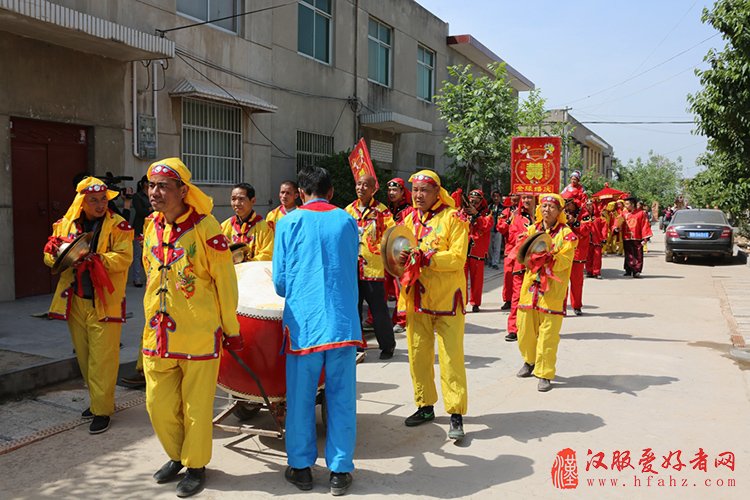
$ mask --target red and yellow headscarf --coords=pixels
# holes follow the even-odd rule
[[[567,223],[567,217],[564,211],[565,201],[562,196],[556,193],[547,193],[543,194],[540,194],[538,200],[535,213],[536,223],[541,223],[543,218],[541,210],[541,205],[546,202],[551,202],[556,203],[560,211],[556,222],[564,224]]]
[[[78,219],[82,211],[84,199],[87,194],[94,194],[106,192],[108,201],[116,198],[119,194],[117,191],[109,190],[104,182],[94,176],[89,176],[80,181],[76,187],[76,195],[64,217],[71,221]]]
[[[453,199],[447,191],[441,186],[441,182],[439,176],[434,171],[425,169],[413,174],[409,179],[409,183],[420,182],[427,182],[439,187],[439,192],[438,199],[444,204],[452,208],[457,207]]]
[[[147,172],[147,176],[150,181],[154,175],[159,175],[175,179],[180,181],[188,187],[188,191],[184,202],[192,207],[198,214],[210,214],[213,208],[213,199],[190,182],[192,176],[190,171],[179,158],[173,157],[160,160],[151,164]]]

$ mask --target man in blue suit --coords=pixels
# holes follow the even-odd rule
[[[330,471],[330,488],[333,496],[344,495],[352,482],[353,458],[356,435],[356,348],[362,342],[358,311],[358,276],[357,269],[359,238],[356,222],[349,214],[329,203],[333,193],[331,178],[326,169],[315,167],[299,172],[299,187],[303,205],[280,220],[276,226],[273,261],[273,280],[277,294],[286,298],[283,320],[284,331],[287,338],[286,353],[287,414],[286,421],[286,446],[289,464],[284,477],[301,490],[310,490],[313,485],[311,469],[317,458],[315,419],[315,399],[321,370],[325,368],[326,403],[327,407],[326,462]]]

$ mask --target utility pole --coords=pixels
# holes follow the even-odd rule
[[[563,147],[562,156],[562,171],[563,169],[562,185],[566,185],[568,181],[568,159],[569,155],[568,134],[568,112],[573,108],[569,107],[565,107],[563,110],[563,126],[562,149]]]

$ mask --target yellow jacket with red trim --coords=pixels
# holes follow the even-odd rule
[[[200,360],[218,358],[222,343],[222,334],[231,337],[239,336],[239,325],[236,314],[238,299],[237,280],[227,239],[221,231],[220,225],[212,215],[197,214],[192,207],[172,224],[167,223],[162,213],[155,213],[147,219],[144,228],[143,264],[147,280],[144,301],[145,324],[143,335],[143,352],[147,355],[168,358]]]
[[[465,312],[466,278],[464,273],[469,241],[469,223],[466,217],[457,210],[446,206],[439,201],[429,212],[423,213],[416,209],[407,215],[403,224],[412,231],[424,256],[423,266],[416,282],[408,288],[406,299],[406,310],[437,315],[456,315],[457,311]]]
[[[246,243],[248,248],[245,257],[245,261],[272,261],[274,238],[274,232],[265,220],[259,215],[252,211],[246,222],[241,222],[237,216],[233,216],[222,223],[221,227],[223,234],[227,237],[231,244],[238,243]]]
[[[128,271],[133,259],[133,243],[134,231],[128,222],[109,209],[103,218],[96,251],[115,289],[110,293],[104,289],[104,297],[97,297],[94,291],[94,305],[100,322],[125,322],[126,307],[125,300],[125,290],[127,282]],[[71,298],[74,294],[73,285],[75,278],[75,269],[71,267],[61,273],[49,311],[49,318],[67,320],[70,309]],[[84,231],[78,222],[63,218],[54,223],[52,236],[63,238],[73,239]],[[56,256],[44,252],[44,263],[51,268],[54,264]]]
[[[271,229],[275,231],[275,227],[279,220],[289,213],[283,205],[279,205],[268,213],[265,219],[266,222]]]
[[[523,309],[536,309],[542,312],[563,315],[563,303],[567,292],[574,255],[578,244],[578,239],[572,230],[565,224],[557,223],[554,227],[547,231],[552,239],[552,246],[550,250],[554,259],[551,268],[553,274],[557,279],[547,278],[549,288],[542,293],[539,272],[533,272],[527,267],[520,291],[518,308]],[[542,224],[540,223],[529,227],[527,234],[529,236],[544,230]]]
[[[384,266],[380,247],[382,237],[386,229],[394,225],[393,217],[385,205],[372,198],[369,205],[364,210],[360,210],[358,199],[344,209],[356,220],[360,238],[358,267],[360,280],[373,281],[385,281]]]

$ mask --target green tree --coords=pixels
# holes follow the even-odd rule
[[[331,201],[334,205],[343,208],[350,204],[356,199],[355,182],[349,163],[348,158],[351,151],[342,151],[328,156],[322,157],[315,162],[315,166],[326,168],[329,172],[331,176],[334,189],[334,195]],[[388,180],[387,173],[374,164],[374,169],[380,185],[380,189],[375,193],[375,198],[379,201],[387,204],[387,196],[385,184]]]
[[[681,191],[682,179],[682,169],[681,158],[674,161],[650,151],[648,158],[644,161],[639,157],[635,160],[629,160],[627,164],[619,170],[619,180],[612,187],[627,192],[648,204],[657,200],[662,207],[671,205]]]
[[[473,182],[478,183],[493,182],[500,179],[503,186],[509,186],[510,139],[518,130],[518,103],[515,92],[509,82],[504,64],[495,63],[488,66],[489,74],[476,75],[471,65],[447,67],[449,74],[453,81],[444,81],[440,94],[436,96],[436,101],[449,133],[445,140],[446,154],[455,160],[455,169],[459,170],[464,181],[462,185],[465,189],[471,187]]]
[[[750,153],[750,29],[750,0],[717,0],[712,10],[704,9],[702,19],[720,32],[725,43],[723,50],[710,50],[704,58],[710,67],[705,70],[695,70],[703,88],[695,94],[687,96],[691,111],[696,114],[697,132],[707,136],[710,154],[702,159],[710,173],[698,176],[692,186],[697,196],[704,196],[707,181],[715,182],[721,192],[732,192],[731,198],[723,201],[724,209],[731,212],[746,222],[750,217],[747,210],[750,205],[750,162],[746,161]]]
[[[535,88],[529,92],[524,101],[522,101],[518,109],[518,127],[522,133],[532,136],[540,136],[545,134],[547,112],[545,108],[546,100],[541,94],[541,89]]]

